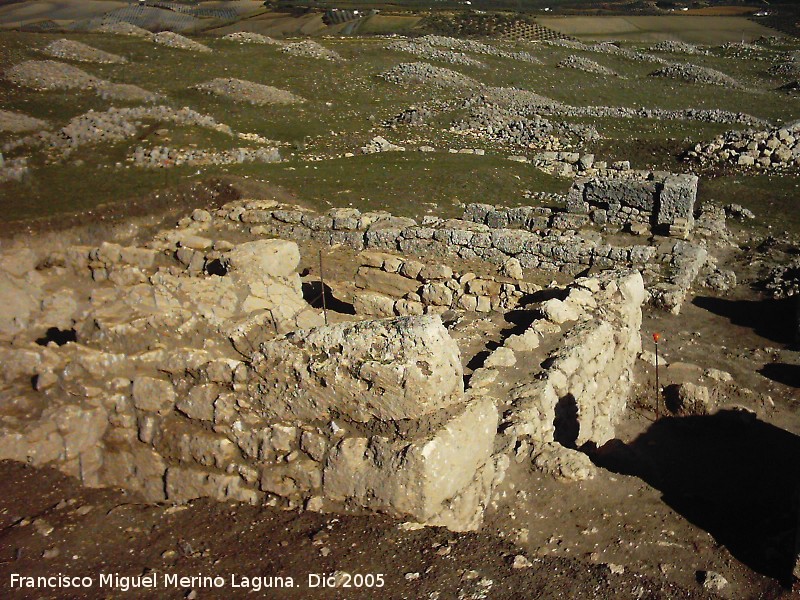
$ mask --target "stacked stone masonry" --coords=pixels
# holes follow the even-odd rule
[[[644,292],[640,274],[612,271],[579,282],[536,308],[542,315],[525,334],[509,338],[502,350],[525,352],[533,337],[547,331],[564,338],[547,362],[512,392],[482,384],[476,371],[465,390],[462,354],[436,312],[464,308],[464,298],[475,296],[466,309],[506,310],[535,289],[519,277],[521,265],[507,262],[548,238],[524,231],[496,230],[475,223],[426,219],[422,225],[386,214],[335,210],[325,216],[263,202],[239,201],[212,213],[200,209],[142,245],[67,246],[43,254],[24,249],[0,256],[0,297],[6,309],[0,321],[0,377],[7,401],[0,408],[0,458],[57,467],[89,486],[117,486],[135,491],[152,501],[184,502],[201,497],[322,510],[369,509],[462,531],[479,527],[492,493],[519,444],[554,444],[556,407],[566,395],[575,398],[579,417],[578,444],[608,440],[624,405],[638,336]],[[363,281],[392,275],[399,294],[405,281],[417,288],[425,313],[323,324],[322,315],[303,300],[298,268],[300,253],[295,242],[260,237],[289,228],[307,238],[381,248],[363,255]],[[382,252],[418,240],[444,249],[456,239],[458,249],[481,248],[516,276],[456,279],[448,266],[398,259]],[[491,368],[503,369],[499,355]]]

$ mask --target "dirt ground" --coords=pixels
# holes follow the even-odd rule
[[[342,516],[278,511],[274,509],[199,500],[182,509],[144,504],[124,492],[82,489],[76,482],[50,470],[35,470],[18,463],[0,462],[0,477],[5,491],[0,499],[0,594],[5,598],[217,598],[221,597],[332,598],[639,598],[708,598],[700,589],[683,589],[664,580],[631,573],[612,574],[608,568],[573,558],[531,557],[531,567],[514,569],[512,563],[521,550],[488,531],[475,534],[456,534],[440,528],[412,529],[383,516]],[[16,573],[31,576],[60,574],[93,578],[93,587],[76,590],[10,590],[11,575]],[[354,575],[383,574],[383,588],[352,587],[309,588],[309,574],[330,574],[339,571],[338,584],[344,586],[348,579],[342,572]],[[155,573],[159,588],[122,590],[99,587],[100,573],[128,576]],[[295,586],[251,592],[247,587],[234,588],[248,577],[292,578]],[[223,587],[202,587],[197,580],[186,585],[164,584],[164,575],[224,577]]]

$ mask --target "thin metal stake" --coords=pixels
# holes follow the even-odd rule
[[[320,278],[324,319],[325,325],[328,326],[328,320],[325,289],[323,267],[322,251],[320,249],[319,254]]]
[[[659,333],[654,333],[653,337],[655,344],[655,356],[656,378],[656,420],[658,420],[660,411],[659,407],[660,403],[660,395],[659,372],[658,345],[660,337]]]

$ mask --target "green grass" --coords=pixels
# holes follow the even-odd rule
[[[281,147],[286,163],[202,168],[202,177],[223,174],[265,180],[295,193],[299,199],[322,208],[332,206],[380,207],[414,216],[435,209],[453,215],[459,202],[521,203],[523,190],[564,191],[570,183],[541,174],[531,167],[508,161],[505,157],[535,150],[495,146],[445,131],[462,114],[461,103],[467,92],[419,86],[396,86],[376,76],[399,63],[423,60],[415,56],[386,49],[387,41],[375,38],[324,39],[320,41],[349,60],[341,63],[287,56],[276,47],[233,43],[210,37],[198,38],[215,52],[202,55],[158,46],[137,38],[91,34],[32,34],[0,32],[0,69],[24,60],[46,58],[35,50],[62,36],[129,58],[127,65],[96,65],[75,63],[82,69],[112,81],[130,83],[165,95],[164,103],[176,107],[188,106],[242,132],[251,132],[286,144]],[[487,68],[477,69],[433,61],[429,62],[467,74],[489,85],[518,86],[570,104],[665,108],[716,108],[745,112],[777,122],[797,118],[796,106],[783,94],[770,91],[732,90],[647,77],[658,65],[613,56],[522,42],[511,47],[529,50],[543,59],[544,66],[476,54]],[[195,176],[197,169],[174,169],[165,177],[163,171],[100,167],[122,162],[135,145],[224,149],[251,144],[207,130],[156,123],[141,131],[142,139],[82,148],[65,164],[48,164],[34,156],[32,174],[25,182],[0,184],[0,203],[8,220],[85,210],[105,202],[120,202]],[[600,160],[630,159],[634,167],[687,168],[675,158],[684,148],[738,126],[692,122],[597,118],[567,119],[547,117],[554,121],[569,120],[594,124],[605,138],[587,148]],[[91,92],[34,92],[0,82],[0,106],[45,119],[57,127],[83,112],[126,104],[101,100]],[[308,100],[300,105],[258,107],[199,92],[192,87],[216,77],[235,77],[288,90]],[[709,181],[703,192],[734,195],[759,214],[789,208],[797,177],[773,191],[769,183],[776,177],[747,178],[742,191],[723,180]],[[776,82],[764,75],[769,62],[737,59],[716,53],[712,56],[665,55],[670,59],[714,67],[752,86],[773,87]],[[448,108],[425,126],[386,130],[379,123],[409,106],[429,103]],[[582,54],[622,74],[625,78],[602,77],[555,66],[568,54]],[[352,158],[335,158],[356,150],[377,134],[408,147],[410,151]],[[446,148],[485,147],[487,156],[449,155]],[[414,150],[425,143],[445,151],[427,155]],[[0,144],[17,136],[0,133]],[[159,127],[169,130],[164,137],[154,134]],[[313,156],[325,160],[307,162]]]

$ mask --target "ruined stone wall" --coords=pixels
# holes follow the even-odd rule
[[[460,350],[436,314],[322,324],[321,314],[303,301],[298,274],[299,250],[295,243],[270,238],[252,241],[253,230],[224,209],[217,216],[200,210],[142,246],[72,246],[44,254],[26,251],[0,257],[0,295],[7,305],[0,327],[0,383],[5,401],[0,405],[0,456],[37,465],[51,464],[91,486],[117,486],[136,491],[151,501],[185,502],[199,496],[318,510],[348,507],[375,510],[457,530],[478,528],[494,487],[502,478],[515,442],[554,443],[559,402],[571,395],[578,409],[579,431],[575,444],[608,440],[624,403],[640,320],[641,277],[610,272],[570,286],[563,301],[551,299],[541,305],[542,316],[527,333],[506,340],[506,352],[546,330],[556,337],[559,349],[513,393],[481,384],[477,371],[465,391]],[[417,265],[383,255],[372,255],[375,270],[387,275],[387,261],[409,276]],[[419,285],[444,280],[448,267],[428,265]],[[505,411],[505,442],[497,440],[500,411]],[[521,283],[508,289],[507,300],[524,291]]]
[[[640,329],[645,292],[641,275],[637,272],[620,273],[611,271],[597,277],[577,279],[569,288],[564,300],[554,298],[544,302],[540,309],[544,320],[535,321],[526,332],[507,341],[496,353],[520,345],[519,337],[534,341],[533,348],[539,344],[539,339],[557,335],[562,337],[543,362],[541,370],[537,369],[510,391],[510,405],[501,428],[510,447],[523,443],[537,453],[556,442],[569,448],[578,448],[588,443],[601,445],[614,437],[615,426],[625,409],[630,388],[633,381],[633,364],[641,349]],[[523,341],[523,346],[531,347],[530,341]],[[486,381],[485,372],[477,379]]]
[[[332,245],[342,244],[358,250],[374,250],[420,256],[437,257],[455,256],[469,260],[483,260],[500,267],[510,258],[516,258],[523,268],[576,273],[592,265],[608,268],[626,266],[642,266],[655,256],[655,249],[647,245],[614,247],[580,235],[574,230],[532,232],[518,229],[496,228],[466,220],[424,217],[420,225],[413,219],[397,217],[378,211],[362,213],[356,209],[332,209],[324,214],[264,201],[248,201],[226,205],[227,219],[248,224],[255,235],[273,235],[299,240],[308,239]]]
[[[360,255],[362,263],[356,273],[355,286],[362,291],[355,296],[354,306],[357,314],[384,316],[431,313],[441,313],[449,309],[483,312],[512,309],[525,296],[539,290],[540,286],[522,281],[522,267],[516,259],[509,259],[503,266],[503,271],[512,277],[490,276],[478,277],[474,272],[458,273],[446,264],[427,265],[417,260],[379,252],[365,252]]]
[[[684,236],[692,227],[694,220],[693,214],[697,191],[698,177],[693,175],[652,172],[646,172],[640,177],[591,178],[577,180],[570,189],[566,204],[568,212],[590,215],[593,222],[600,224],[642,222],[674,235]]]

